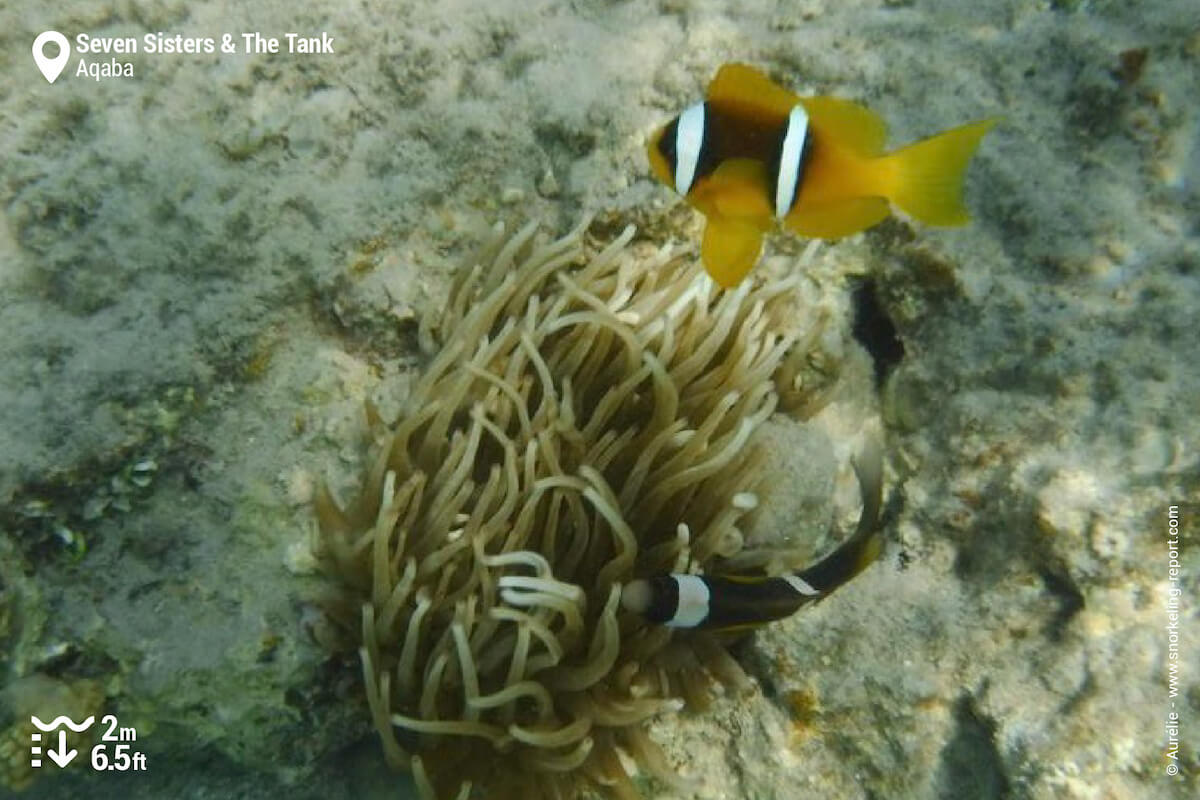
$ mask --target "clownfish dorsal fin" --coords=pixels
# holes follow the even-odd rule
[[[880,116],[866,107],[852,101],[826,96],[816,96],[800,100],[810,117],[813,127],[821,131],[830,139],[858,154],[866,156],[882,155],[887,137],[887,125]]]
[[[764,73],[746,64],[728,63],[721,67],[707,88],[707,100],[719,106],[744,109],[775,123],[782,123],[799,100],[796,95],[772,82]]]

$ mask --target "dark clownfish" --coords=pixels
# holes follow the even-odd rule
[[[966,168],[982,137],[997,120],[990,119],[963,126],[886,154],[886,124],[877,114],[859,104],[831,97],[802,98],[771,82],[765,75],[743,64],[723,65],[709,86],[706,100],[691,106],[652,137],[647,150],[654,174],[707,217],[701,255],[709,275],[724,288],[738,284],[758,260],[764,233],[780,223],[788,230],[806,237],[836,239],[867,229],[887,218],[892,204],[923,223],[954,227],[970,221],[962,197]]]
[[[878,443],[872,442],[853,464],[860,484],[863,507],[855,533],[834,551],[811,567],[792,574],[776,577],[740,576],[704,576],[685,574],[670,574],[632,581],[623,588],[621,601],[625,608],[644,617],[647,621],[672,627],[729,631],[756,627],[791,615],[805,605],[822,599],[850,580],[876,560],[882,548],[882,533],[878,518],[882,496],[882,458]]]

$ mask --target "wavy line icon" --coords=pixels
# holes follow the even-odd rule
[[[50,723],[44,723],[36,716],[31,716],[31,723],[44,732],[49,732],[64,724],[73,731],[77,733],[83,732],[93,724],[94,720],[94,716],[90,716],[85,720],[77,725],[70,719],[64,715],[60,715],[52,720]]]

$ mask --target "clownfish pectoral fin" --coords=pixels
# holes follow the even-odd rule
[[[761,161],[756,161],[751,158],[729,158],[705,178],[697,181],[688,198],[695,207],[703,213],[714,213],[723,217],[763,217],[763,228],[769,227],[772,210],[767,199],[767,169]]]
[[[838,239],[866,229],[880,222],[890,214],[890,208],[885,197],[855,197],[810,207],[799,205],[786,217],[784,224],[788,230],[806,237],[828,239]]]
[[[998,120],[989,119],[955,128],[891,153],[880,160],[888,165],[892,176],[891,200],[902,210],[918,220],[931,225],[948,226],[965,225],[969,220],[969,215],[962,199],[967,167],[982,138]]]
[[[724,161],[705,182],[700,191],[720,216],[760,220],[760,229],[770,228],[773,210],[769,203],[766,190],[767,181],[765,165],[760,161],[743,158],[735,158]]]
[[[763,232],[755,222],[742,219],[723,217],[717,213],[708,217],[703,237],[701,253],[705,269],[715,282],[723,288],[731,288],[737,285],[753,267],[758,259],[762,245]]]
[[[764,73],[746,64],[728,63],[720,68],[707,88],[707,100],[721,106],[739,108],[752,113],[764,120],[780,123],[786,120],[791,110],[799,100],[796,95],[772,82]]]
[[[799,100],[809,115],[812,126],[820,129],[828,139],[860,155],[874,156],[882,154],[887,138],[887,127],[885,121],[878,114],[866,107],[852,101],[826,96],[816,96]]]

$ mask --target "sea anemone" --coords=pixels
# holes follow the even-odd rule
[[[718,293],[692,255],[633,241],[632,227],[600,250],[588,245],[585,225],[553,243],[539,243],[532,223],[508,239],[499,233],[459,274],[443,312],[424,321],[421,336],[437,350],[390,425],[367,403],[376,449],[356,500],[343,509],[325,488],[317,493],[318,557],[338,588],[329,610],[360,657],[367,705],[389,764],[411,770],[423,798],[466,798],[476,785],[490,798],[570,798],[588,786],[612,797],[639,797],[625,764],[677,786],[682,780],[643,728],[648,718],[706,700],[712,676],[727,685],[747,680],[720,640],[706,633],[672,633],[620,608],[620,587],[632,579],[667,572],[706,572],[766,564],[771,552],[746,546],[743,533],[755,508],[764,457],[754,432],[776,407],[781,363],[796,356],[796,293],[783,281]]]

